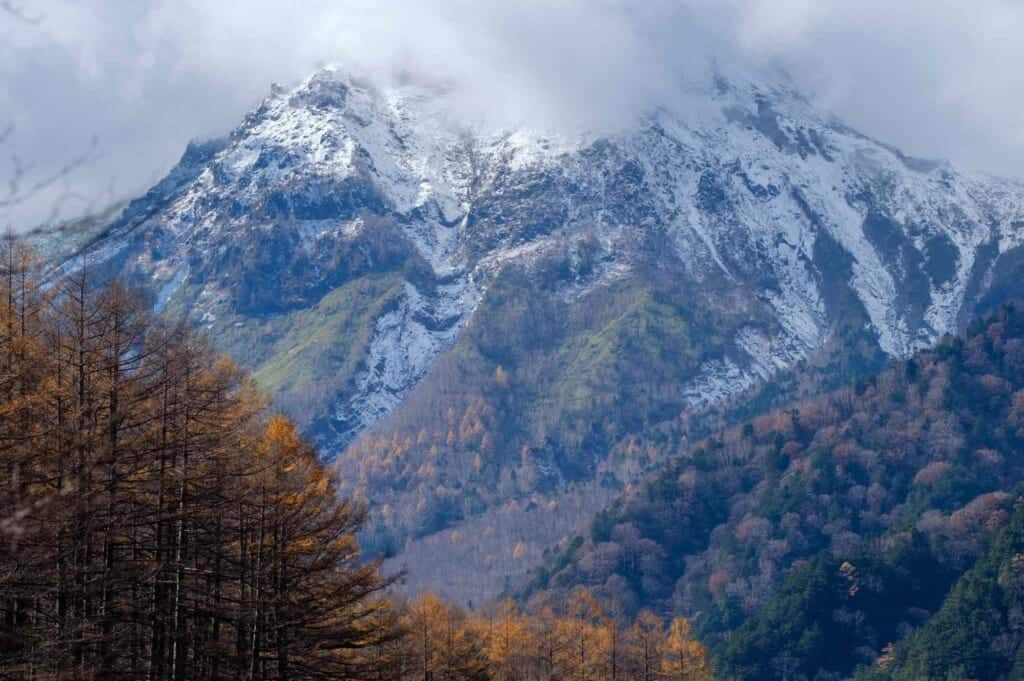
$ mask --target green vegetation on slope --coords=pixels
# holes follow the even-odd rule
[[[826,351],[802,367],[776,377],[756,391],[727,405],[693,406],[693,379],[712,362],[732,361],[742,367],[749,357],[735,343],[740,330],[770,338],[778,336],[768,304],[726,281],[708,280],[695,285],[684,271],[665,261],[597,280],[598,263],[584,241],[531,264],[506,266],[488,282],[484,298],[452,349],[440,356],[429,374],[396,409],[340,458],[351,488],[383,502],[367,545],[390,555],[409,537],[424,537],[511,503],[553,503],[576,482],[598,480],[608,491],[624,489],[710,432],[771,406],[842,383],[880,366],[878,342],[865,328],[866,316],[854,297],[829,299],[830,312],[838,321]]]
[[[560,488],[575,481],[597,479],[617,488],[653,466],[673,447],[666,439],[661,449],[630,447],[629,436],[675,420],[688,408],[683,388],[705,362],[734,352],[730,339],[741,325],[755,325],[759,316],[756,304],[740,305],[727,313],[713,312],[701,297],[680,291],[670,275],[625,277],[592,287],[570,302],[556,290],[563,282],[522,268],[507,268],[489,285],[485,298],[451,351],[440,357],[433,369],[397,410],[339,459],[347,479],[388,505],[377,523],[377,548],[395,546],[406,536],[430,534],[506,501]]]
[[[958,573],[940,560],[922,532],[898,534],[884,542],[868,542],[843,560],[824,551],[809,562],[801,562],[791,568],[784,582],[766,605],[717,647],[717,668],[725,678],[741,678],[752,681],[820,676],[849,677],[859,664],[872,663],[888,643],[899,639],[913,627],[918,626],[937,609]]]
[[[315,307],[300,310],[279,318],[274,323],[281,326],[283,331],[271,346],[268,359],[255,367],[254,376],[259,384],[273,391],[287,411],[298,415],[319,413],[324,410],[310,401],[321,403],[333,399],[354,376],[365,356],[374,328],[374,322],[402,293],[402,280],[396,273],[367,276],[348,283],[324,296]]]
[[[373,333],[375,320],[402,295],[402,277],[397,271],[380,274],[370,274],[347,282],[327,293],[311,307],[260,316],[230,314],[214,321],[207,331],[220,349],[253,368],[254,376],[260,386],[274,395],[275,405],[293,416],[305,431],[317,434],[312,418],[329,412],[332,402],[344,392],[360,367]]]
[[[1024,627],[1020,618],[1024,612],[1024,508],[1019,505],[1008,524],[997,536],[989,549],[956,584],[937,613],[922,628],[891,650],[858,678],[864,681],[916,681],[920,679],[984,679],[990,681],[1020,679],[1024,674]]]

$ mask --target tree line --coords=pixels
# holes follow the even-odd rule
[[[588,589],[579,588],[566,599],[555,602],[543,599],[533,602],[524,614],[511,599],[470,611],[452,605],[430,592],[400,606],[403,637],[378,647],[381,664],[378,671],[380,681],[399,679],[437,681],[709,681],[714,677],[706,648],[694,638],[689,621],[680,617],[667,622],[647,609],[631,620],[604,608]]]
[[[389,582],[374,563],[362,560],[355,535],[365,519],[366,507],[338,497],[336,476],[323,467],[288,419],[268,413],[267,403],[246,373],[217,353],[185,325],[173,325],[152,316],[146,303],[122,284],[95,285],[87,267],[58,277],[42,277],[30,250],[10,239],[0,250],[0,660],[0,679],[144,679],[148,681],[364,678],[372,668],[371,650],[398,635],[394,612],[384,595]]]

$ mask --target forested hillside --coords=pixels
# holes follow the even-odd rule
[[[858,677],[864,681],[909,681],[924,678],[967,678],[999,680],[1020,679],[1024,673],[1024,633],[1020,620],[1024,601],[1024,507],[1018,501],[1018,507],[1006,528],[999,532],[991,546],[970,570],[964,574],[949,594],[938,613],[905,641],[889,648],[873,667]]]
[[[681,289],[665,262],[644,276],[636,274],[583,292],[571,304],[552,295],[587,277],[596,266],[594,248],[583,245],[539,260],[534,271],[509,265],[490,286],[488,295],[454,345],[394,412],[350,447],[336,461],[351,491],[375,490],[379,504],[365,540],[370,549],[390,555],[398,552],[403,565],[442,545],[461,558],[410,576],[414,586],[437,588],[462,603],[522,582],[524,572],[541,563],[541,552],[584,523],[625,488],[687,449],[693,441],[771,407],[879,371],[885,362],[858,304],[843,300],[829,349],[728,401],[688,385],[700,367],[725,357],[727,335],[770,323],[745,296],[728,294],[709,280],[702,290]],[[538,517],[537,508],[552,508],[559,518],[557,524]],[[464,548],[458,539],[487,532]],[[723,307],[718,295],[732,295],[729,307]]]
[[[554,294],[595,269],[596,244],[546,259],[536,266],[542,273],[508,266],[488,290],[488,298],[456,343],[397,411],[340,456],[338,464],[352,489],[372,490],[390,509],[377,519],[373,543],[377,548],[400,547],[406,537],[433,534],[504,503],[536,494],[546,503],[564,493],[570,484],[598,480],[615,487],[659,461],[663,451],[626,450],[625,436],[677,418],[690,404],[686,385],[703,363],[723,353],[723,338],[713,328],[755,324],[754,309],[736,300],[736,310],[726,315],[714,311],[707,297],[678,291],[669,275],[625,278],[584,292],[571,305]]]
[[[812,668],[824,650],[814,636],[833,641],[838,630],[860,637],[851,658],[831,661],[837,672],[850,672],[855,664],[880,656],[884,646],[935,611],[947,582],[974,562],[990,530],[1005,524],[1024,474],[1019,455],[1024,437],[1024,310],[1012,302],[984,321],[973,324],[963,338],[954,338],[874,377],[758,417],[699,442],[659,473],[629,491],[596,518],[588,535],[563,546],[536,577],[533,588],[557,592],[583,584],[603,599],[618,599],[628,611],[646,607],[688,615],[705,641],[715,644],[728,668],[739,669],[758,654],[780,658],[759,660],[767,678],[787,678],[788,670]],[[856,617],[875,618],[848,629],[830,620],[827,631],[815,633],[808,607],[832,615],[850,610],[839,596],[809,598],[823,574],[831,575],[847,562],[891,590],[902,584],[902,601],[880,596],[890,610],[869,608]],[[934,584],[925,587],[895,575],[908,568],[890,553],[903,551],[931,562]],[[803,607],[792,600],[764,608],[794,569],[800,577],[785,588],[806,596]],[[812,638],[783,645],[790,630]],[[759,611],[760,619],[731,634]],[[775,638],[758,640],[757,626]],[[741,649],[744,635],[751,646],[771,645]]]
[[[769,600],[744,623],[716,646],[715,655],[722,678],[740,678],[752,681],[794,678],[850,678],[859,667],[876,664],[887,657],[893,644],[924,623],[939,607],[958,574],[958,569],[942,559],[941,548],[931,546],[922,532],[914,532],[866,542],[843,559],[826,550],[809,561],[798,561],[787,572],[784,582]]]

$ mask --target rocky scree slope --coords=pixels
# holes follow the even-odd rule
[[[719,77],[680,111],[656,111],[616,134],[557,135],[528,130],[495,131],[462,123],[450,114],[446,89],[414,83],[381,88],[327,68],[292,89],[278,88],[226,138],[191,145],[170,175],[125,210],[63,266],[123,274],[151,290],[156,308],[186,314],[244,363],[343,469],[354,488],[371,496],[381,506],[373,547],[398,551],[407,537],[430,534],[504,503],[542,504],[577,483],[615,488],[656,463],[622,445],[630,434],[731,399],[803,360],[856,355],[856,361],[875,366],[888,356],[903,357],[955,330],[975,312],[1016,293],[1024,254],[1024,186],[901,155],[823,115],[787,86]]]

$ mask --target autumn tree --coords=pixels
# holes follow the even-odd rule
[[[597,679],[599,675],[600,663],[598,651],[599,643],[599,631],[604,612],[600,604],[590,591],[584,588],[578,588],[570,597],[566,606],[567,616],[561,623],[562,635],[567,643],[563,650],[559,664],[566,678],[575,681],[585,681]]]
[[[665,643],[661,664],[661,675],[666,679],[673,681],[709,681],[713,677],[706,647],[694,638],[690,622],[684,618],[678,617],[672,620]]]
[[[496,612],[490,619],[488,642],[488,656],[490,664],[489,678],[493,681],[518,681],[526,676],[525,670],[528,657],[526,651],[532,647],[529,628],[521,616],[517,607],[511,599],[506,599],[498,604]]]
[[[534,612],[526,621],[530,631],[530,639],[533,643],[533,666],[538,681],[551,681],[567,676],[563,666],[566,661],[566,650],[569,644],[567,637],[570,628],[564,626],[558,614],[550,603],[544,602],[537,606]]]
[[[375,653],[393,641],[400,630],[383,592],[389,584],[376,563],[363,560],[355,537],[366,517],[365,506],[340,498],[337,481],[285,417],[267,415],[266,402],[247,375],[184,325],[169,324],[150,315],[146,301],[119,283],[102,284],[85,265],[43,282],[32,253],[10,240],[0,253],[0,630],[0,678],[147,679],[151,681],[373,678]]]
[[[649,610],[642,610],[626,632],[625,638],[627,675],[636,681],[655,681],[660,671],[659,667],[665,644],[665,626],[663,620]]]

